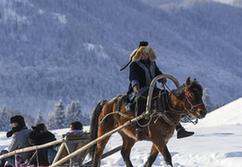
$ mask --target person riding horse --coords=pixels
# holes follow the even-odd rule
[[[162,73],[156,64],[155,60],[156,58],[154,51],[149,45],[147,41],[141,41],[138,48],[133,51],[130,56],[130,61],[131,63],[129,67],[129,79],[130,83],[129,85],[129,89],[127,93],[130,98],[130,101],[132,101],[142,88],[149,87],[150,84],[152,80],[153,79],[157,76],[162,74]],[[186,131],[184,127],[179,123],[176,127],[177,133],[177,138],[182,138],[190,136],[194,134],[194,132],[192,132]],[[138,139],[142,139],[142,128],[141,128],[137,125],[136,131],[137,137]],[[162,84],[165,84],[166,80],[166,79],[161,80]]]
[[[184,135],[183,137],[193,134],[193,132],[189,133],[185,131],[179,122],[182,118],[187,117],[194,119],[202,119],[206,116],[207,112],[203,99],[203,88],[196,79],[192,80],[188,77],[182,87],[177,80],[172,76],[164,73],[163,77],[155,73],[155,68],[159,69],[155,63],[155,57],[151,58],[151,50],[146,41],[147,46],[140,46],[134,53],[131,60],[130,72],[134,66],[138,72],[139,69],[141,73],[136,73],[136,78],[132,78],[130,74],[130,85],[131,91],[128,93],[138,92],[138,96],[132,99],[139,103],[135,103],[135,110],[128,110],[126,106],[129,100],[127,95],[123,95],[116,96],[109,100],[100,101],[96,106],[93,111],[90,128],[90,140],[92,141],[96,140],[96,142],[90,149],[90,154],[92,158],[92,167],[98,167],[101,165],[101,161],[106,146],[109,141],[112,134],[118,132],[121,136],[123,142],[120,153],[127,167],[133,167],[130,157],[132,148],[140,139],[152,142],[152,145],[149,157],[145,163],[145,167],[151,167],[159,153],[163,156],[164,160],[167,165],[172,166],[172,157],[168,148],[167,145],[175,130],[179,128],[180,133]],[[174,82],[177,88],[169,92],[161,89],[157,91],[154,91],[155,81],[159,81],[159,78],[163,78],[165,77]],[[139,139],[136,130],[137,125],[143,127],[141,135],[143,138]],[[149,96],[146,98],[143,94],[144,86],[149,87]],[[136,113],[142,111],[146,111],[150,114],[141,115],[137,117]],[[147,64],[141,65],[147,70],[145,70],[137,64],[138,62],[142,63],[141,60],[146,61]],[[139,106],[141,106],[146,103],[145,110],[139,110]],[[149,56],[141,56],[142,52],[148,53]],[[150,80],[146,80],[147,74],[150,78]],[[151,83],[147,82],[152,79]],[[144,78],[142,82],[141,76]],[[145,100],[149,102],[144,103]]]

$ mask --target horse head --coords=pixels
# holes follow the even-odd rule
[[[198,118],[200,119],[204,118],[207,113],[207,111],[202,98],[203,94],[203,89],[196,79],[195,79],[191,81],[190,78],[191,77],[188,77],[185,84],[183,85],[182,94],[182,99],[184,111],[186,112],[186,114],[192,117]]]

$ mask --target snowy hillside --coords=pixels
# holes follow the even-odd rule
[[[161,8],[165,6],[171,5],[175,5],[179,4],[188,3],[186,2],[191,3],[193,1],[193,2],[198,1],[215,2],[224,3],[222,4],[230,5],[236,7],[242,7],[242,0],[190,0],[191,1],[185,0],[141,0],[141,1],[146,3],[152,6],[156,7]]]
[[[46,113],[53,110],[54,102],[62,99],[66,104],[73,100],[79,100],[84,111],[89,114],[96,103],[102,99],[126,93],[128,85],[128,69],[120,73],[119,68],[128,61],[128,55],[137,45],[140,40],[148,40],[155,50],[158,56],[157,62],[163,72],[175,75],[180,81],[184,81],[188,75],[197,78],[208,91],[212,105],[220,105],[241,97],[242,76],[241,64],[242,60],[242,21],[242,12],[241,8],[210,1],[173,1],[171,5],[169,1],[164,1],[162,8],[156,8],[140,0],[93,0],[73,1],[69,2],[64,0],[1,0],[0,6],[0,107],[9,107],[36,117],[36,112]]]
[[[213,0],[221,3],[223,3],[227,4],[238,7],[242,7],[242,0]]]
[[[242,100],[241,98],[207,115],[203,121],[199,121],[198,125],[190,125],[186,126],[187,130],[195,131],[195,135],[191,137],[182,139],[176,139],[176,135],[174,135],[168,144],[168,147],[172,156],[174,167],[241,167],[242,161],[242,150],[241,148],[242,144],[241,135],[242,137],[241,110]],[[151,143],[143,141],[135,144],[135,145],[131,153],[131,160],[135,166],[142,167],[148,156],[150,151]],[[120,153],[117,153],[101,161],[102,163],[101,167],[126,167]],[[122,143],[121,138],[118,134],[114,134],[106,147],[106,151],[111,149]],[[0,149],[2,149],[9,144],[9,139],[6,139],[5,132],[0,132]],[[164,163],[163,158],[159,155],[154,164],[153,167],[167,167]],[[59,130],[53,131],[59,139],[68,129],[61,129]],[[228,124],[228,120],[232,120],[233,123]],[[226,117],[226,119],[222,118]]]
[[[218,126],[225,125],[242,125],[242,98],[240,98],[214,111],[208,115],[207,115],[205,119],[199,121],[199,126],[204,127]]]

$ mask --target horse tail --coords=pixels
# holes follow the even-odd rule
[[[91,122],[90,129],[90,135],[91,141],[95,140],[97,138],[98,126],[98,119],[104,105],[104,104],[108,101],[104,100],[100,102],[99,102],[93,111]],[[94,145],[90,148],[88,152],[89,152],[89,154],[92,158],[93,159],[95,154],[96,148],[96,144]]]

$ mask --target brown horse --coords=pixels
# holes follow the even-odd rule
[[[186,115],[190,116],[194,118],[204,118],[207,112],[202,99],[203,90],[201,85],[196,81],[190,81],[190,78],[188,78],[185,84],[181,87],[174,91],[169,92],[168,97],[169,106],[172,110],[161,114],[160,112],[150,114],[150,121],[147,127],[143,129],[145,134],[148,134],[147,140],[153,143],[150,156],[145,164],[145,167],[150,167],[155,160],[159,152],[162,154],[167,164],[172,166],[172,161],[171,156],[166,145],[173,134],[176,126],[179,122],[182,117]],[[103,103],[99,103],[94,111],[92,119],[91,128],[91,135],[93,140],[99,137],[130,120],[135,117],[134,112],[126,111],[125,107],[125,103],[121,101],[119,97],[116,97],[111,100]],[[133,166],[130,160],[130,153],[133,146],[137,141],[136,136],[136,127],[135,123],[130,125],[129,125],[119,131],[120,135],[122,136],[123,142],[121,153],[124,160],[126,164],[126,166],[131,167]],[[93,163],[94,167],[100,166],[101,157],[104,149],[110,137],[110,136],[97,143],[92,153]],[[119,112],[116,112],[118,108]]]

